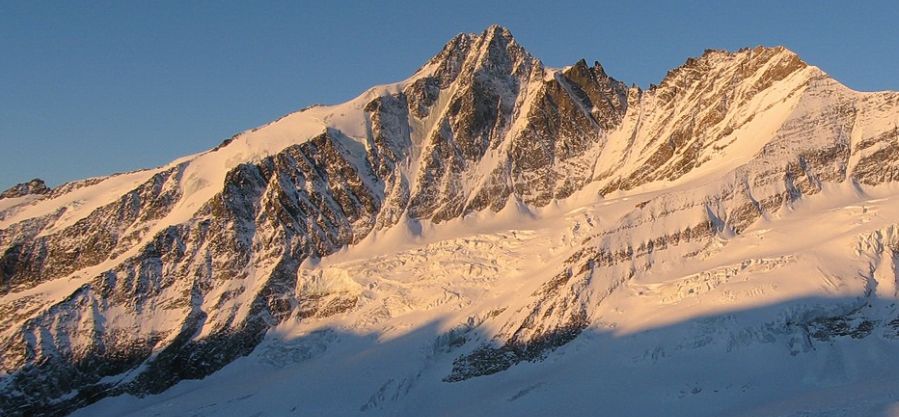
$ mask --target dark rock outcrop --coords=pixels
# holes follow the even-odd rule
[[[15,185],[0,193],[0,199],[5,198],[21,197],[26,195],[39,194],[41,195],[48,194],[53,190],[46,186],[45,182],[38,177],[27,182]]]

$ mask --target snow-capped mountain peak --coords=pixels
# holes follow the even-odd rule
[[[880,362],[893,365],[896,347],[896,182],[899,178],[899,94],[853,92],[784,47],[753,47],[733,52],[710,50],[670,71],[660,83],[644,90],[610,77],[600,64],[581,60],[566,68],[548,68],[526,51],[504,27],[493,25],[480,34],[460,34],[406,80],[374,87],[343,104],[311,106],[237,135],[210,150],[156,168],[72,182],[50,190],[34,181],[4,193],[0,203],[0,406],[8,415],[75,414],[285,414],[292,410],[325,415],[396,415],[549,413],[555,406],[582,415],[595,408],[595,385],[613,415],[644,415],[661,407],[685,415],[727,415],[740,407],[741,395],[761,401],[821,394],[822,379],[875,403],[889,397],[889,389],[865,390],[856,383]],[[596,379],[598,374],[648,388],[651,399],[640,403]],[[722,373],[698,373],[695,358],[707,357]],[[680,382],[673,388],[646,379],[656,371]],[[736,351],[759,359],[756,366],[733,359]],[[839,372],[821,368],[822,360],[841,364]],[[781,377],[785,384],[762,385]]]

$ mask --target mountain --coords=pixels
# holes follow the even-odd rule
[[[610,77],[599,63],[549,69],[526,51],[504,27],[492,26],[480,34],[459,34],[406,81],[375,87],[342,105],[309,107],[230,138],[213,149],[156,168],[70,182],[50,190],[38,179],[4,192],[0,202],[0,403],[4,415],[473,415],[892,415],[899,390],[899,312],[896,307],[899,242],[899,92],[854,92],[784,47],[710,50],[669,72],[660,83],[644,91]]]

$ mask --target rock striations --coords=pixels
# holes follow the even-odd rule
[[[734,52],[710,50],[669,72],[659,84],[643,91],[610,77],[600,64],[581,61],[562,69],[548,68],[526,51],[504,27],[492,26],[481,34],[460,34],[407,80],[375,88],[342,105],[310,107],[239,135],[212,150],[153,169],[73,182],[51,189],[37,179],[0,193],[0,407],[5,415],[63,415],[109,396],[158,394],[182,380],[202,378],[255,350],[270,330],[285,323],[344,317],[398,317],[396,306],[371,302],[388,282],[360,287],[356,276],[329,277],[315,266],[332,255],[401,230],[413,237],[425,230],[514,210],[537,213],[573,201],[615,201],[633,197],[619,213],[579,223],[562,260],[528,272],[540,285],[506,288],[516,301],[474,314],[465,324],[437,337],[434,350],[452,352],[441,384],[455,384],[545,357],[605,318],[598,307],[651,271],[665,270],[660,260],[669,256],[699,262],[746,235],[754,224],[777,218],[817,194],[846,183],[858,191],[899,182],[899,94],[853,92],[783,47],[757,47]],[[862,339],[874,324],[855,309],[849,315],[810,317],[783,326],[814,336],[803,344],[845,335]],[[754,261],[711,272],[702,279],[775,266]],[[487,273],[458,272],[456,284],[484,278],[506,258],[490,254]],[[463,308],[489,299],[446,290]],[[897,252],[893,241],[869,245],[871,253]],[[407,302],[403,311],[430,308]],[[401,290],[412,298],[414,281]],[[423,279],[430,272],[409,272]]]

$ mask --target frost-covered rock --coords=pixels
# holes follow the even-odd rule
[[[599,63],[548,69],[499,25],[480,33],[458,35],[406,81],[373,88],[345,104],[310,107],[237,135],[213,149],[158,168],[72,182],[53,189],[36,180],[3,192],[0,208],[0,404],[6,415],[64,414],[108,397],[149,396],[205,378],[226,382],[236,366],[286,367],[282,377],[297,384],[334,360],[320,386],[346,394],[341,400],[321,394],[296,407],[325,414],[423,415],[410,398],[469,398],[481,383],[501,394],[517,375],[595,352],[611,355],[584,367],[636,379],[618,367],[663,362],[671,357],[717,352],[775,346],[803,367],[831,346],[897,346],[896,280],[895,182],[899,176],[899,93],[855,93],[782,47],[707,52],[671,71],[660,84],[644,91],[610,77]],[[532,404],[528,398],[558,398],[566,379],[549,384],[530,382],[503,397],[501,404]],[[692,384],[671,398],[710,392]],[[344,392],[334,387],[342,378],[358,382]],[[561,364],[559,374],[590,378]],[[216,403],[195,412],[213,414],[226,403]],[[847,366],[866,366],[834,353]],[[102,412],[111,399],[85,411]],[[251,405],[230,405],[253,415]]]
[[[27,182],[18,184],[0,193],[0,198],[8,198],[21,197],[34,194],[47,194],[52,190],[48,187],[47,187],[44,181],[38,178],[36,178]]]

